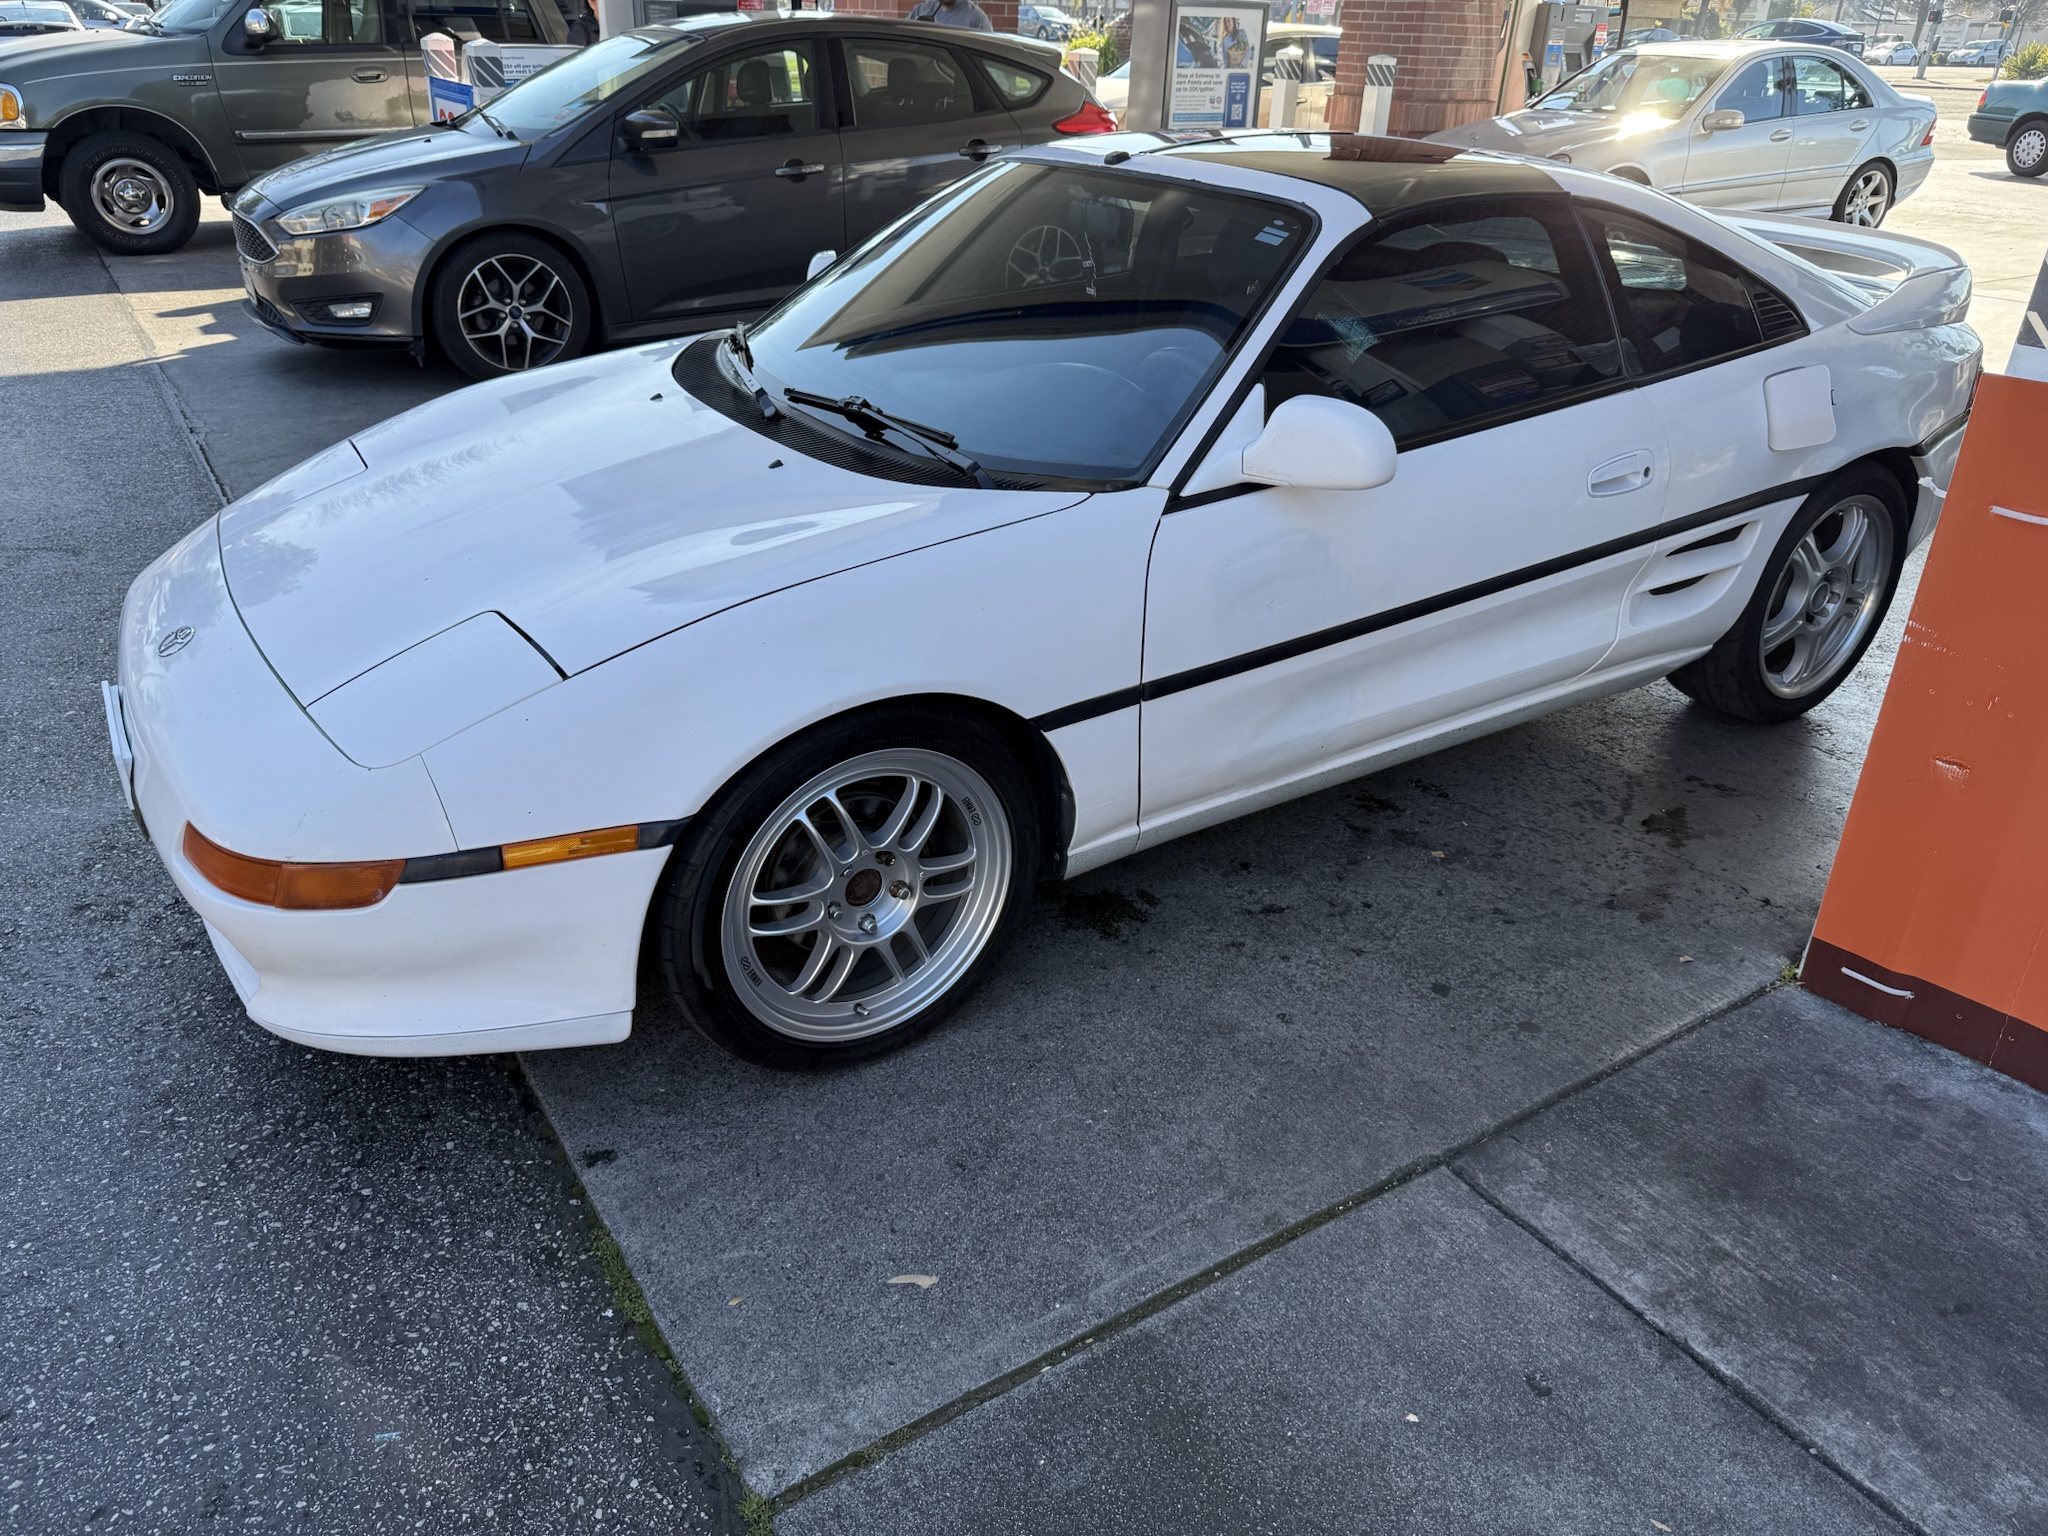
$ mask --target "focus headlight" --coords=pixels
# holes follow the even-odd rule
[[[289,234],[300,236],[363,228],[376,223],[398,210],[425,188],[415,186],[373,191],[297,207],[279,216],[275,222]]]
[[[27,126],[25,110],[19,89],[0,83],[0,130],[25,130]]]

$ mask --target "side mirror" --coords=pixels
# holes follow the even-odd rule
[[[1242,469],[1245,479],[1276,486],[1333,490],[1363,490],[1385,485],[1395,477],[1398,451],[1390,431],[1376,415],[1361,407],[1325,396],[1296,396],[1276,407],[1261,434],[1242,451]]]
[[[246,10],[242,23],[244,36],[251,45],[262,46],[277,39],[278,33],[277,25],[268,11],[259,7]]]
[[[837,259],[837,251],[827,249],[818,251],[810,258],[806,270],[806,281],[815,278],[830,268]]]
[[[681,129],[678,120],[668,111],[658,108],[644,108],[626,115],[621,121],[622,141],[628,150],[640,153],[653,153],[676,148],[681,143]]]
[[[1702,132],[1711,133],[1738,129],[1746,125],[1746,117],[1740,110],[1730,109],[1723,109],[1706,112],[1701,119]]]

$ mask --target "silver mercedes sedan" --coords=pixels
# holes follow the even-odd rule
[[[1568,80],[1523,111],[1439,132],[1436,141],[1545,158],[1610,172],[1711,207],[1810,214],[1874,228],[1897,200],[1917,190],[1932,164],[1936,107],[1926,98],[1899,94],[1859,60],[1837,50],[1774,41],[1648,43],[1619,51]]]

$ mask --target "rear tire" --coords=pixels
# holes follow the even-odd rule
[[[2016,177],[2035,178],[2048,171],[2048,120],[2038,119],[2024,124],[2012,135],[2005,148],[2005,157],[2008,170]]]
[[[894,709],[822,725],[768,752],[693,820],[655,895],[653,926],[661,971],[680,1010],[707,1038],[744,1059],[770,1067],[807,1069],[851,1063],[893,1050],[936,1028],[985,980],[1027,911],[1042,861],[1042,835],[1033,788],[1000,733],[974,715],[949,711]]]
[[[1706,654],[1670,675],[1667,681],[1694,700],[1735,718],[1762,723],[1779,723],[1799,717],[1829,696],[1851,673],[1882,625],[1903,567],[1910,516],[1897,479],[1878,467],[1860,464],[1837,474],[1811,495],[1795,515],[1771,555],[1749,604],[1730,631]]]
[[[199,223],[199,190],[192,172],[177,152],[156,139],[134,132],[110,131],[91,135],[73,147],[65,157],[59,173],[59,199],[72,222],[85,235],[111,253],[132,256],[163,254],[179,249],[190,240]]]
[[[1895,180],[1891,171],[1881,163],[1871,162],[1861,167],[1851,176],[1836,200],[1831,217],[1834,221],[1859,227],[1874,228],[1881,226],[1895,199]]]
[[[453,250],[437,269],[428,297],[429,323],[438,347],[456,366],[474,378],[488,380],[581,356],[588,348],[594,327],[594,310],[587,286],[564,252],[546,240],[516,231],[491,231],[472,237]]]

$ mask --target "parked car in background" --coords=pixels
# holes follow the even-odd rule
[[[0,38],[22,38],[45,34],[78,32],[86,30],[85,24],[70,5],[59,0],[0,0]],[[11,50],[7,57],[15,57]]]
[[[1019,6],[1017,31],[1019,35],[1043,40],[1065,42],[1078,30],[1078,24],[1061,10],[1053,6],[1024,4]]]
[[[1094,99],[1106,110],[1120,118],[1127,108],[1129,89],[1130,63],[1127,59],[1115,69],[1098,77],[1094,90]]]
[[[1865,35],[1842,23],[1806,17],[1773,20],[1749,27],[1739,34],[1741,39],[1797,43],[1808,46],[1825,46],[1859,56],[1863,54],[1866,44]]]
[[[1966,129],[1971,139],[2003,148],[2008,168],[2016,177],[2035,178],[2048,171],[2048,79],[2028,81],[1996,80],[1984,90],[1976,109],[1966,120]]]
[[[1910,66],[1918,63],[1919,51],[1909,40],[1888,40],[1865,50],[1863,56],[1867,62],[1878,65],[1897,66]]]
[[[312,152],[432,119],[417,37],[437,29],[504,42],[565,42],[568,27],[557,0],[291,0],[267,9],[238,0],[174,0],[126,30],[77,28],[8,42],[0,75],[0,210],[38,211],[54,198],[83,233],[117,254],[157,254],[182,247],[197,226],[201,194],[232,194],[254,176]]]
[[[1882,623],[1908,553],[1933,529],[1981,363],[1961,258],[1929,242],[1796,220],[1720,215],[1578,168],[1394,140],[1369,151],[1290,132],[1169,143],[1137,133],[1023,149],[918,207],[752,328],[586,359],[456,392],[338,443],[211,518],[143,572],[126,597],[106,714],[125,793],[255,1021],[305,1046],[398,1057],[575,1046],[627,1036],[645,956],[684,1014],[724,1047],[773,1066],[841,1063],[916,1039],[988,978],[1041,880],[1078,874],[1179,836],[1573,703],[1667,678],[1706,709],[1757,723],[1797,720],[1848,678]],[[768,23],[739,46],[796,45],[791,23]]]
[[[1274,79],[1274,61],[1281,49],[1294,48],[1306,55],[1313,67],[1303,78],[1309,82],[1331,83],[1335,80],[1341,27],[1301,23],[1278,23],[1269,27],[1262,45],[1260,58],[1263,83],[1270,85]]]
[[[434,345],[460,367],[482,378],[571,358],[595,346],[701,329],[766,308],[802,282],[814,254],[846,249],[1006,148],[1111,129],[1113,120],[1062,67],[1059,48],[1024,39],[849,15],[756,12],[697,17],[615,36],[559,61],[457,121],[313,156],[257,179],[232,202],[243,276],[258,318],[283,337],[334,344]]]
[[[1603,170],[1712,207],[1805,213],[1876,227],[1896,201],[1920,187],[1932,164],[1936,109],[1931,101],[1895,91],[1861,61],[1842,52],[1754,41],[1649,44],[1621,51],[1565,82],[1521,112],[1439,132],[1434,141],[1537,156]]]
[[[1945,54],[1944,64],[1960,66],[1988,66],[2000,63],[2009,51],[2003,42],[1994,40],[1965,44]]]
[[[83,25],[89,28],[121,28],[138,18],[151,14],[147,6],[132,4],[118,4],[113,0],[65,0]]]

